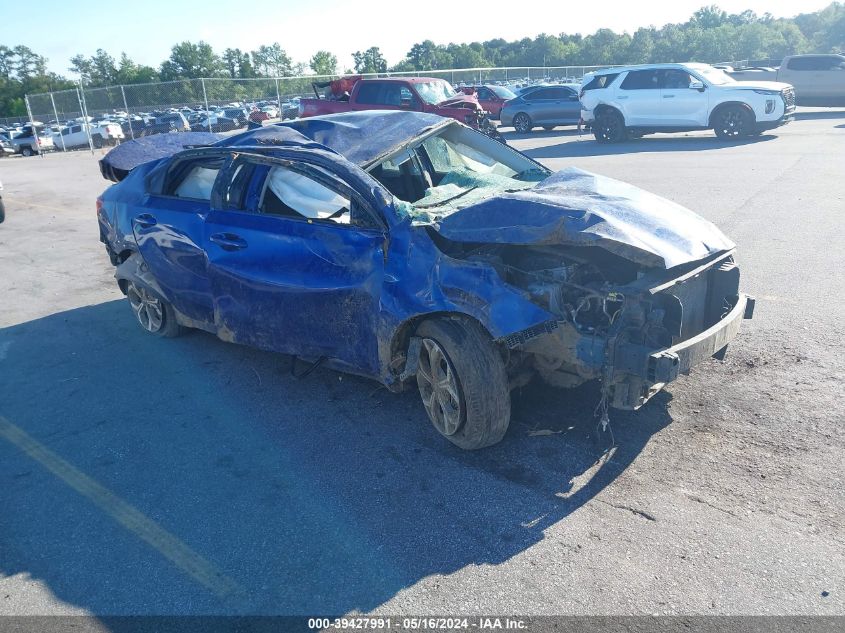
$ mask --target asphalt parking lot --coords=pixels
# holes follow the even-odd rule
[[[719,225],[738,244],[744,291],[757,296],[757,308],[723,361],[707,361],[635,413],[611,412],[616,447],[595,433],[598,392],[592,384],[569,392],[532,385],[516,393],[511,429],[501,445],[465,454],[432,430],[416,392],[392,395],[371,382],[320,368],[303,381],[291,376],[289,358],[224,343],[202,332],[171,340],[150,338],[137,326],[112,278],[113,271],[97,236],[94,200],[106,184],[89,152],[0,160],[7,219],[0,227],[0,614],[339,614],[353,612],[395,614],[845,614],[845,408],[843,404],[845,312],[845,110],[800,110],[797,121],[770,134],[736,143],[720,142],[710,132],[654,136],[609,147],[567,128],[508,138],[511,144],[554,169],[576,166],[623,180],[686,205]]]

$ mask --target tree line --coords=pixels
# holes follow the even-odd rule
[[[400,63],[390,67],[378,46],[373,46],[353,53],[353,68],[344,68],[343,72],[371,73],[507,66],[567,66],[623,64],[680,61],[716,62],[744,59],[762,59],[809,52],[840,52],[845,50],[845,3],[834,2],[824,9],[787,18],[775,18],[768,13],[760,16],[751,11],[730,14],[713,5],[699,9],[684,23],[638,29],[632,34],[603,29],[588,35],[562,33],[558,35],[545,34],[513,41],[498,38],[483,42],[439,44],[428,40],[414,44]],[[148,83],[205,77],[250,78],[295,76],[310,72],[321,75],[334,75],[339,72],[337,57],[328,50],[317,51],[306,63],[294,62],[278,42],[248,51],[229,47],[219,55],[208,42],[184,41],[173,46],[169,57],[156,68],[136,63],[124,52],[117,58],[99,48],[93,56],[78,54],[71,57],[68,69],[87,86]],[[47,59],[24,45],[10,46],[0,45],[0,116],[22,116],[26,114],[24,95],[74,88],[76,82],[56,73],[47,71]]]

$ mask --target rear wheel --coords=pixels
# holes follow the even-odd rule
[[[22,146],[21,154],[25,157],[29,157],[33,155],[34,153],[31,147],[29,146],[24,146],[23,148]]]
[[[463,319],[437,319],[425,322],[417,329],[417,336],[422,339],[416,378],[423,404],[435,429],[449,441],[466,450],[480,449],[497,443],[504,437],[509,424],[511,408],[509,386],[503,360],[490,336],[475,322]]]
[[[144,330],[154,335],[164,337],[174,337],[183,333],[184,329],[176,320],[175,312],[170,304],[156,296],[146,288],[133,282],[129,282],[127,288],[126,295],[132,310],[138,322]]]
[[[613,110],[608,110],[599,114],[592,125],[592,129],[595,139],[600,143],[610,143],[621,142],[627,138],[627,132],[622,115],[618,112]]]
[[[513,123],[515,130],[519,133],[523,134],[531,132],[534,126],[533,122],[528,114],[524,113],[518,113],[514,118]]]
[[[737,105],[723,108],[714,116],[714,131],[718,138],[725,139],[735,139],[750,135],[754,130],[754,122],[752,117],[746,108]]]
[[[92,138],[93,147],[99,149],[103,147],[103,137],[99,135],[93,135]]]

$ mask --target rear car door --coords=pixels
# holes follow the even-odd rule
[[[659,82],[659,69],[645,69],[628,72],[616,92],[616,97],[623,111],[626,125],[631,126],[660,126],[665,124],[662,117],[663,107]]]
[[[661,119],[663,124],[669,126],[694,127],[707,125],[708,119],[708,103],[709,95],[706,89],[701,91],[690,87],[693,82],[704,83],[686,71],[681,69],[670,68],[660,71],[659,80],[661,95]]]
[[[384,262],[385,231],[362,198],[328,171],[307,163],[240,155],[227,171],[220,201],[205,220],[204,241],[214,298],[216,325],[221,338],[269,350],[315,358],[324,357],[334,358],[357,370],[378,371],[377,329]]]
[[[203,245],[204,224],[210,208],[210,199],[217,176],[228,160],[228,154],[206,152],[187,156],[168,162],[152,172],[148,178],[148,193],[140,205],[133,209],[133,231],[141,256],[155,279],[163,296],[178,312],[199,324],[209,326],[213,321],[213,304]]]

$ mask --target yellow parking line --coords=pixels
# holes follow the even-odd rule
[[[134,507],[48,449],[4,417],[0,415],[0,435],[65,483],[92,502],[116,522],[147,543],[189,576],[221,598],[230,598],[242,593],[236,582],[225,576],[210,563],[172,534],[165,530]]]

